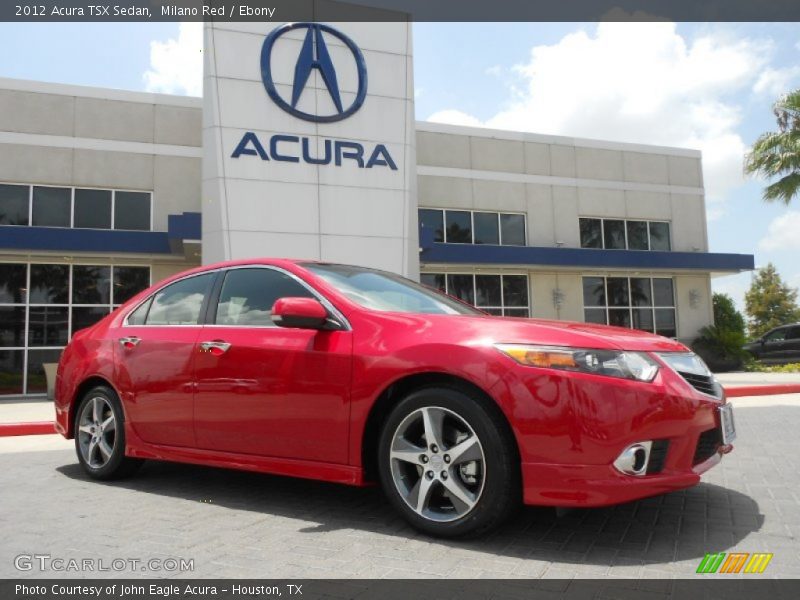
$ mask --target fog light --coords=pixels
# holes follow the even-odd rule
[[[636,476],[641,476],[646,474],[652,442],[650,441],[645,441],[632,444],[623,450],[613,464],[616,469],[625,474]]]

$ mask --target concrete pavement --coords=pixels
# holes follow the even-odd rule
[[[763,577],[800,577],[800,473],[793,458],[800,450],[800,395],[733,399],[739,435],[733,451],[693,489],[608,508],[571,510],[556,518],[551,510],[528,508],[496,533],[479,540],[450,542],[429,538],[409,528],[386,503],[377,488],[360,489],[316,482],[184,465],[148,462],[138,475],[126,481],[105,484],[89,480],[78,467],[71,442],[54,435],[0,439],[0,526],[4,537],[0,549],[0,577],[160,576],[236,577],[515,578],[692,578],[706,552],[771,552],[775,554]],[[38,553],[67,558],[182,558],[195,560],[192,572],[165,571],[92,573],[16,571],[13,560],[21,553]]]

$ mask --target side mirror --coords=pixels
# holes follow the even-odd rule
[[[324,329],[328,319],[328,312],[317,299],[302,297],[285,297],[277,299],[272,309],[271,319],[277,326],[289,328],[310,329]]]

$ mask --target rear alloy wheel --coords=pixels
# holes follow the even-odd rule
[[[499,524],[516,505],[519,491],[518,465],[511,440],[501,416],[485,404],[485,400],[471,397],[462,391],[448,388],[426,388],[410,395],[399,404],[387,420],[380,443],[380,472],[384,491],[412,525],[430,534],[449,537],[478,534]]]
[[[115,392],[106,386],[99,386],[89,391],[83,398],[78,408],[75,423],[75,439],[76,451],[81,465],[90,476],[97,479],[109,479],[120,478],[131,474],[138,469],[143,461],[125,456],[124,418],[120,402]]]

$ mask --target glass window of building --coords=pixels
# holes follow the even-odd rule
[[[30,304],[69,304],[69,265],[57,264],[33,264],[30,268]]]
[[[519,245],[523,246],[527,244],[526,225],[526,218],[524,214],[481,211],[432,209],[419,209],[418,214],[419,222],[423,229],[434,231],[434,242],[492,245]]]
[[[18,225],[27,226],[29,223],[29,186],[13,185],[0,184],[0,225]]]
[[[501,243],[504,245],[515,245],[522,246],[526,245],[525,216],[520,214],[500,213],[501,235]]]
[[[594,218],[579,218],[580,238],[581,248],[603,248],[602,220]]]
[[[627,241],[628,249],[633,250],[649,250],[648,233],[648,225],[646,221],[626,221]]]
[[[447,293],[471,305],[475,305],[474,282],[474,276],[463,274],[448,274],[446,279],[447,283]]]
[[[44,365],[48,363],[58,363],[62,350],[60,349],[30,349],[27,353],[27,375],[26,380],[27,384],[26,391],[27,394],[43,394],[47,392],[47,382]]]
[[[111,229],[111,206],[112,192],[108,190],[84,189],[75,189],[74,210],[74,227],[79,228]]]
[[[150,268],[140,266],[118,267],[103,265],[33,264],[21,263],[0,263],[0,395],[46,393],[45,364],[58,362],[62,349],[76,331],[92,325],[110,313],[114,303],[124,300],[125,294],[132,295],[150,285]],[[110,283],[118,280],[124,283],[122,297],[117,299],[117,293]]]
[[[677,333],[673,279],[669,278],[619,277],[604,277],[588,276],[583,278],[584,320],[589,323],[607,324],[644,330],[669,337],[675,337]]]
[[[528,281],[528,275],[506,274],[462,274],[422,273],[421,278],[421,283],[440,290],[491,314],[499,316],[528,317],[530,313],[530,307]]]
[[[151,230],[151,197],[150,193],[119,191],[114,192],[114,229],[123,230]]]
[[[617,249],[663,251],[671,251],[670,236],[670,226],[668,222],[638,220],[604,219],[600,218],[580,217],[579,222],[581,248],[606,249]]]
[[[446,293],[445,275],[440,273],[424,273],[420,275],[420,282],[424,285],[441,291]]]
[[[649,232],[650,250],[659,251],[671,251],[670,232],[669,223],[665,222],[649,222]]]
[[[49,227],[110,229],[129,230],[152,230],[152,194],[148,192],[120,191],[109,190],[10,184],[0,184],[0,225],[26,225]]]
[[[72,295],[72,304],[101,304],[108,305],[112,302],[110,300],[111,288],[111,268],[108,266],[98,266],[76,265],[73,268]]]
[[[0,304],[22,304],[26,303],[27,291],[27,268],[25,264],[4,263],[0,263]]]
[[[113,270],[113,303],[116,307],[126,302],[135,295],[150,286],[150,271],[149,267],[124,266],[115,266]]]
[[[625,222],[621,220],[609,219],[605,219],[603,223],[604,239],[604,248],[609,249],[626,249]]]
[[[475,298],[475,306],[488,307],[502,307],[502,283],[500,275],[475,275],[475,287],[476,291]]]
[[[24,393],[24,374],[25,352],[24,350],[0,348],[0,395],[18,395]]]
[[[46,347],[50,346],[63,347],[67,343],[69,336],[69,310],[67,306],[33,306],[29,307],[28,326],[28,347]]]
[[[70,227],[71,221],[72,200],[71,198],[72,192],[70,188],[63,188],[34,186],[32,198],[32,226]]]
[[[472,231],[471,213],[468,211],[453,211],[449,210],[445,212],[446,231],[445,240],[446,243],[462,243],[469,244],[473,242]]]
[[[474,244],[487,244],[496,245],[500,244],[500,231],[498,223],[498,213],[477,212],[473,213],[474,227]]]
[[[420,209],[419,212],[419,221],[423,228],[433,232],[433,242],[444,242],[444,216],[442,210]]]

